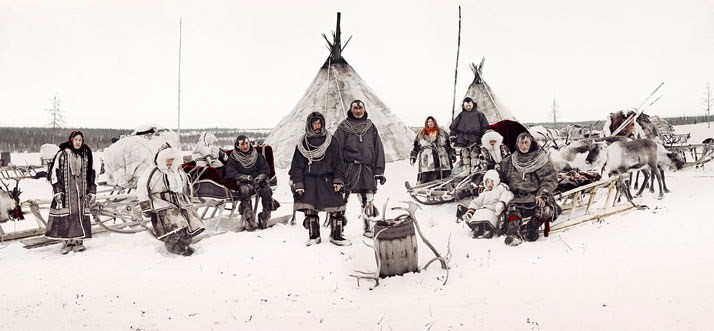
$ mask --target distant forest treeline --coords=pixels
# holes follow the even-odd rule
[[[24,153],[29,152],[39,152],[41,145],[49,143],[58,144],[68,140],[68,136],[72,129],[54,129],[42,127],[0,127],[0,152]],[[181,144],[183,150],[191,150],[198,140],[199,135],[203,132],[212,132],[218,139],[218,145],[225,148],[231,148],[237,135],[244,134],[259,142],[266,138],[270,129],[242,129],[212,128],[210,129],[189,129],[181,131]],[[95,151],[100,151],[112,144],[112,140],[131,133],[133,130],[111,129],[80,128],[86,139],[86,143]]]
[[[675,126],[682,125],[686,125],[707,122],[707,115],[701,115],[699,116],[690,116],[668,117],[662,118],[666,121],[671,125]],[[567,125],[572,124],[576,124],[580,125],[584,127],[588,127],[592,125],[597,123],[598,129],[602,129],[603,124],[604,126],[605,119],[597,121],[566,122],[558,122],[556,129],[560,129]],[[553,128],[553,122],[538,122],[536,123],[529,123],[523,124],[528,127],[536,125],[541,125],[547,128]]]
[[[11,127],[0,127],[0,152],[22,153],[27,152],[39,152],[41,145],[48,143],[58,144],[67,140],[70,129],[53,129],[42,127],[25,127],[21,128]],[[197,141],[199,136],[203,132],[212,132],[218,139],[218,145],[224,148],[232,148],[236,135],[245,134],[260,144],[268,135],[271,129],[241,129],[219,128],[210,128],[208,129],[184,129],[181,133],[181,140],[182,150],[191,150]],[[100,151],[112,144],[112,139],[125,135],[130,134],[133,130],[111,129],[79,128],[86,136],[87,143],[94,151]],[[707,121],[707,116],[686,116],[663,118],[672,125],[681,125],[702,123]],[[581,122],[557,122],[557,129],[569,124],[577,124],[587,127],[598,121],[583,121]],[[526,123],[525,126],[540,125],[553,128],[553,122],[544,122],[540,123]],[[599,126],[603,125],[605,121],[600,121]],[[421,128],[414,128],[416,132]]]

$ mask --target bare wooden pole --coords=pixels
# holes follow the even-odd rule
[[[625,120],[616,130],[611,133],[611,136],[615,136],[631,123],[636,121],[639,116],[640,116],[642,112],[642,108],[647,101],[663,86],[664,82],[661,82],[643,101],[636,109],[635,115],[627,118]]]
[[[458,8],[459,16],[458,31],[457,48],[456,63],[455,68],[455,72],[454,89],[452,103],[452,122],[455,116],[455,105],[456,91],[458,72],[459,55],[460,51],[461,29],[461,7],[460,4]]]
[[[177,106],[178,110],[177,129],[178,138],[179,144],[178,148],[180,149],[181,121],[181,94],[180,96],[181,90],[181,59],[182,37],[182,17],[180,17],[179,26],[179,37],[178,60],[178,95]]]

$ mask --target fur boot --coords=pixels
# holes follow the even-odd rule
[[[73,250],[75,252],[81,252],[86,250],[86,248],[83,244],[83,240],[81,239],[77,240],[75,240]]]
[[[306,215],[304,222],[303,220],[303,225],[309,232],[309,238],[307,242],[306,241],[306,246],[310,246],[321,243],[320,233],[319,220],[319,216],[315,215]]]
[[[61,254],[65,255],[71,251],[73,250],[73,240],[64,240],[61,248],[60,251]]]
[[[343,234],[345,222],[345,218],[342,214],[338,212],[339,213],[331,213],[329,217],[330,217],[331,236],[330,241],[334,244],[340,246],[348,246],[352,244],[350,240],[344,238]]]
[[[268,221],[270,220],[271,215],[271,211],[268,211],[264,210],[258,214],[258,227],[261,229],[266,229],[268,225]]]
[[[250,200],[245,200],[240,203],[239,209],[241,212],[241,216],[243,220],[246,231],[254,231],[257,227],[256,225],[255,214],[252,208],[252,204],[251,204]]]
[[[506,233],[506,237],[504,241],[505,244],[511,246],[516,246],[522,243],[523,239],[521,235],[521,221],[520,217],[514,215],[507,218]]]

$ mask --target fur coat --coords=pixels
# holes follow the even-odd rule
[[[494,181],[494,185],[493,189],[484,191],[471,201],[468,208],[475,210],[475,211],[470,221],[488,221],[495,228],[497,225],[498,217],[504,210],[506,205],[512,200],[514,196],[512,192],[510,192],[508,186],[500,182],[500,180],[498,172],[494,170],[488,170],[483,178],[484,187],[487,178]]]
[[[59,204],[57,200],[51,202],[48,222],[45,235],[49,238],[61,240],[91,238],[92,234],[91,229],[90,210],[88,200],[88,194],[96,194],[95,173],[93,166],[92,150],[84,143],[79,149],[75,150],[70,142],[65,142],[60,145],[60,149],[55,156],[50,166],[49,178],[55,197],[60,197]]]
[[[143,174],[138,182],[137,189],[137,196],[143,209],[152,214],[152,224],[158,239],[162,239],[171,234],[186,228],[187,235],[194,236],[203,231],[203,224],[200,217],[193,206],[190,199],[192,191],[188,177],[179,167],[182,156],[180,152],[172,148],[159,150],[155,158],[154,167]],[[174,159],[172,166],[168,168],[165,161],[170,158]]]

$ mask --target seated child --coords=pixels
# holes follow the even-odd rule
[[[513,193],[509,191],[508,186],[500,182],[500,178],[498,172],[492,169],[487,171],[483,177],[484,191],[471,201],[469,205],[469,209],[463,217],[473,232],[473,238],[491,238],[496,230],[499,217],[504,210],[506,206],[514,197]]]

